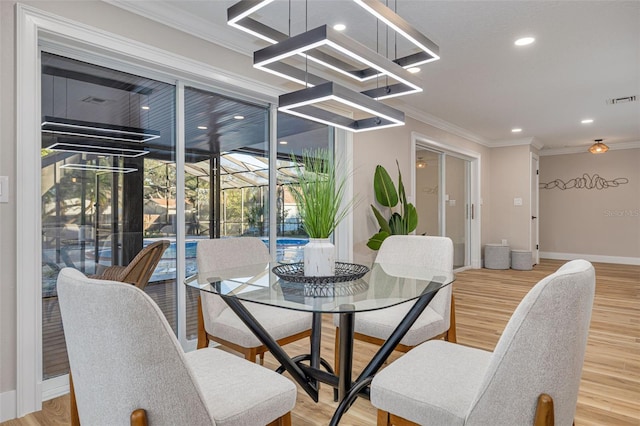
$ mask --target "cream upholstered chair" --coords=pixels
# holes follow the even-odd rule
[[[234,350],[243,353],[246,359],[255,362],[256,356],[260,355],[260,362],[263,362],[264,354],[268,350],[227,305],[221,297],[211,293],[201,292],[199,301],[198,324],[198,348],[208,347],[210,339]],[[261,239],[253,237],[200,240],[197,244],[198,275],[211,276],[220,270],[269,262],[271,257],[265,244]],[[247,303],[250,312],[267,331],[281,346],[311,335],[312,314],[310,313],[278,308],[254,303]]]
[[[445,271],[453,271],[453,243],[448,237],[405,235],[392,235],[385,239],[376,256],[376,262],[397,265],[423,265]],[[418,345],[430,339],[443,337],[447,341],[456,342],[454,304],[451,284],[439,291],[401,341],[396,350],[406,352]],[[385,342],[415,302],[407,302],[389,308],[368,312],[355,314],[354,339],[381,345]],[[339,338],[339,317],[334,314],[334,323],[336,327],[334,365],[338,369]]]
[[[168,425],[241,425],[290,424],[290,412],[295,405],[296,387],[291,381],[267,369],[217,349],[207,349],[184,353],[166,319],[156,304],[141,290],[129,284],[88,278],[73,268],[65,268],[59,273],[58,284],[59,301],[80,422],[85,425],[147,424]]]
[[[591,264],[584,260],[575,260],[567,263],[533,287],[521,302],[510,319],[493,353],[486,351],[440,341],[429,341],[412,350],[378,373],[371,385],[371,403],[379,409],[378,425],[417,423],[439,425],[554,425],[571,425],[574,417],[595,289],[595,272]]]

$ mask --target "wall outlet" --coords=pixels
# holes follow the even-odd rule
[[[504,246],[508,245],[508,243],[507,239],[502,239],[501,244],[502,242],[503,247]]]
[[[514,206],[521,206],[523,205],[523,201],[522,198],[514,198]]]

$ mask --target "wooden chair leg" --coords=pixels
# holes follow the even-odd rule
[[[390,417],[390,413],[386,411],[381,410],[377,410],[377,426],[391,426]]]
[[[291,416],[291,412],[289,412],[275,420],[267,425],[268,426],[291,426],[292,424]]]
[[[70,399],[70,418],[71,426],[80,426],[80,422],[79,417],[76,401],[75,393],[73,383],[71,371],[69,373]]]
[[[256,361],[257,355],[257,348],[246,348],[244,352],[244,355],[245,359],[253,363],[257,362]]]
[[[130,420],[130,425],[133,426],[147,426],[148,424],[147,416],[146,415],[146,411],[143,409],[136,409],[131,413]]]
[[[538,398],[534,422],[534,426],[554,426],[554,408],[553,401],[552,397],[547,394],[541,394]]]
[[[264,362],[265,352],[261,352],[259,355],[259,363],[260,365],[264,365]]]
[[[450,326],[448,330],[445,335],[445,340],[452,343],[457,343],[456,327],[455,316],[455,305],[453,293],[451,297],[450,316]]]
[[[197,324],[197,349],[205,348],[209,346],[209,339],[206,332],[204,323],[202,304],[201,296],[198,296],[197,307],[197,317],[198,315]]]

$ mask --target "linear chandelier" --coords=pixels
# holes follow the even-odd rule
[[[416,47],[419,51],[391,60],[343,34],[324,25],[291,37],[250,17],[275,0],[242,0],[227,9],[229,25],[273,44],[254,52],[254,67],[306,86],[302,90],[279,96],[279,110],[287,113],[355,132],[404,125],[404,113],[377,101],[381,100],[423,91],[415,77],[405,69],[440,59],[438,46],[378,0],[352,0],[359,6],[392,29]],[[378,77],[385,77],[385,84],[359,93],[308,72],[307,61],[311,61],[359,83]],[[363,119],[353,119],[317,106],[328,101],[342,105],[374,116]],[[296,56],[302,56],[305,61],[304,70],[288,64]]]
[[[121,173],[126,173],[135,172],[139,169],[135,168],[122,167],[106,166],[95,165],[85,164],[71,163],[62,165],[59,167],[64,169],[79,170],[83,170],[100,172]]]
[[[83,136],[93,138],[115,140],[140,143],[151,141],[160,137],[160,132],[153,130],[107,124],[82,121],[55,117],[45,116],[41,126],[43,132],[51,133],[61,135]]]
[[[317,86],[306,88],[295,92],[284,94],[279,97],[279,105],[278,110],[294,115],[354,132],[360,132],[404,125],[404,113],[364,95],[339,85],[333,82],[328,82]],[[324,102],[334,102],[374,116],[362,119],[355,119],[315,106]]]
[[[394,61],[405,68],[413,67],[440,59],[438,46],[432,41],[385,5],[378,0],[352,0],[358,5],[393,29],[404,38],[418,48],[420,52],[410,54],[406,56],[394,59]],[[278,43],[288,38],[287,35],[249,17],[275,0],[242,0],[228,9],[228,25],[273,44]],[[374,77],[376,73],[372,70],[362,70],[361,73]]]
[[[125,148],[120,148],[101,146],[87,145],[63,142],[57,142],[45,148],[46,149],[56,151],[77,153],[84,154],[90,154],[110,156],[137,157],[148,154],[150,152],[146,150],[137,150]]]
[[[316,28],[289,38],[283,41],[254,52],[254,68],[265,70],[270,64],[277,63],[298,54],[310,52],[307,57],[311,59],[318,56],[317,48],[328,47],[365,66],[375,70],[377,74],[389,77],[398,82],[395,91],[388,93],[381,93],[376,99],[382,99],[400,95],[416,93],[422,91],[415,78],[405,69],[374,51],[325,25]],[[350,71],[350,64],[324,53],[322,63],[329,68],[346,76],[361,82],[366,80],[359,71]]]

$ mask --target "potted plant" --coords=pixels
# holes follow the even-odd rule
[[[346,188],[346,178],[336,176],[336,168],[330,151],[324,147],[313,150],[307,150],[303,152],[301,165],[292,154],[292,162],[294,162],[297,175],[297,181],[291,185],[291,192],[296,203],[303,227],[310,239],[304,250],[304,271],[306,276],[333,276],[335,271],[335,247],[328,239],[339,223],[346,217],[353,205],[353,200],[343,205],[343,200]]]
[[[380,227],[379,231],[368,240],[367,246],[374,250],[378,250],[384,240],[390,235],[407,235],[417,228],[418,217],[416,209],[414,205],[407,202],[406,195],[398,162],[396,161],[398,172],[398,188],[396,189],[390,176],[383,166],[377,164],[374,176],[374,191],[377,202],[381,205],[388,208],[389,215],[388,220],[372,203],[371,207]],[[399,210],[394,208],[399,204]]]

